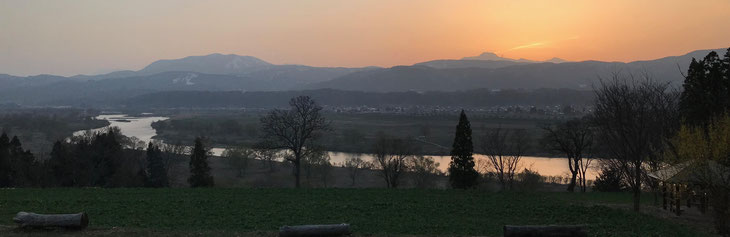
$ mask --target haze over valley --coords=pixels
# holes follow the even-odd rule
[[[21,77],[9,75],[0,75],[0,97],[4,102],[22,105],[74,106],[87,105],[112,107],[150,103],[144,99],[154,97],[156,93],[193,94],[202,92],[224,96],[229,95],[233,92],[255,92],[262,97],[274,91],[301,91],[305,94],[325,94],[334,92],[320,90],[360,91],[368,93],[448,92],[484,89],[493,91],[515,89],[532,91],[542,89],[566,89],[578,91],[592,90],[599,82],[601,77],[606,77],[615,72],[646,73],[657,79],[679,85],[683,79],[682,73],[692,58],[700,58],[712,50],[698,50],[683,55],[666,57],[654,60],[628,62],[630,63],[592,61],[570,62],[560,60],[538,61],[503,58],[491,53],[484,53],[479,56],[453,60],[437,60],[414,64],[410,66],[349,68],[339,67],[316,67],[301,65],[276,65],[251,56],[215,54],[156,61],[137,71],[119,71],[97,75],[81,75],[69,77],[46,75]],[[223,103],[208,106],[230,106]]]
[[[730,23],[730,0],[614,0],[610,1],[540,0],[397,0],[338,1],[326,0],[136,0],[114,1],[82,0],[0,0],[0,236],[277,236],[281,237],[344,236],[498,236],[521,237],[548,236],[711,236],[730,237]]]

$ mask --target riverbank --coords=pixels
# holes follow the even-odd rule
[[[172,124],[179,127],[184,125],[176,125],[178,120],[172,120],[167,117],[158,116],[154,117],[134,117],[121,114],[105,114],[97,117],[97,119],[109,121],[111,126],[115,126],[119,127],[124,135],[137,137],[144,142],[148,142],[154,139],[162,139],[165,143],[186,144],[188,143],[171,140],[167,140],[158,134],[159,131],[166,131],[159,128],[162,124]],[[520,172],[526,168],[537,172],[544,176],[563,177],[568,176],[567,160],[563,158],[545,157],[523,156],[517,171]],[[358,156],[367,161],[371,161],[375,159],[370,154],[366,154],[343,152],[338,152],[335,148],[328,153],[333,164],[337,166],[343,164],[347,158],[354,156]],[[438,163],[437,168],[442,172],[446,172],[450,161],[450,156],[446,155],[426,155],[432,158]],[[483,155],[475,154],[477,167],[480,171],[485,172],[489,169],[487,158]],[[210,146],[213,155],[217,156],[221,155],[225,147],[231,147],[220,144],[214,143]],[[597,161],[594,161],[587,174],[588,180],[594,180],[598,174]],[[208,137],[209,140],[216,140],[212,137]],[[423,153],[416,153],[423,155]]]
[[[450,115],[439,114],[433,115],[393,114],[369,113],[354,114],[340,113],[324,113],[325,117],[331,121],[332,131],[324,134],[319,142],[331,151],[353,153],[366,153],[371,152],[371,148],[378,133],[382,133],[392,136],[407,138],[412,141],[419,155],[448,155],[453,141],[454,129],[458,120],[458,114]],[[228,112],[217,114],[180,114],[170,115],[170,119],[152,124],[157,134],[155,138],[174,143],[190,144],[198,136],[206,136],[212,146],[220,147],[239,146],[251,146],[260,140],[261,134],[259,121],[263,112]],[[543,157],[552,155],[540,149],[537,143],[543,133],[541,126],[558,121],[542,118],[523,117],[511,118],[496,117],[488,114],[471,114],[469,118],[471,122],[475,147],[478,151],[486,129],[490,128],[519,129],[526,129],[530,141],[525,154],[529,156],[539,156]]]

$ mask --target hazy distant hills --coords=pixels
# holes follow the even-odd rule
[[[222,91],[168,91],[141,95],[130,99],[121,103],[130,108],[235,108],[246,107],[251,108],[286,107],[290,98],[301,95],[306,95],[311,97],[323,106],[347,106],[351,107],[366,106],[450,106],[463,108],[514,105],[546,106],[553,105],[589,105],[596,94],[592,91],[564,89],[510,90],[493,91],[488,89],[477,89],[454,92],[431,91],[427,92],[393,92],[385,93],[323,89],[317,90],[289,91],[254,92]]]
[[[180,59],[166,60],[159,60],[150,64],[138,72],[142,74],[153,74],[174,71],[188,71],[212,74],[242,74],[253,71],[269,68],[274,65],[257,58],[250,56],[242,56],[231,54],[227,55],[217,54],[202,56],[191,56]]]
[[[699,50],[680,56],[667,57],[655,60],[630,62],[631,63],[591,61],[554,63],[550,62],[528,62],[524,60],[512,60],[494,61],[496,55],[492,56],[483,54],[476,58],[483,58],[491,60],[480,61],[473,58],[446,61],[442,60],[426,62],[412,66],[402,66],[358,72],[346,75],[332,80],[310,85],[311,89],[322,88],[387,92],[412,90],[419,91],[429,90],[448,91],[461,90],[473,88],[492,88],[496,89],[519,88],[527,89],[552,88],[590,89],[599,83],[599,78],[605,78],[616,72],[640,74],[647,73],[659,81],[678,83],[683,81],[682,73],[685,73],[692,58],[702,58],[712,50]]]
[[[470,57],[465,57],[461,59],[449,59],[435,60],[414,64],[414,66],[426,66],[439,69],[469,68],[485,68],[494,69],[509,66],[548,62],[557,63],[562,63],[567,61],[556,57],[545,61],[536,61],[524,59],[514,59],[502,57],[490,52],[484,52],[478,56]]]
[[[699,50],[684,55],[631,63],[594,61],[568,62],[557,58],[545,61],[536,61],[504,58],[492,53],[484,53],[478,56],[449,60],[435,60],[412,65],[387,68],[368,67],[364,68],[316,67],[301,65],[278,65],[250,56],[214,54],[156,61],[138,71],[120,71],[99,75],[81,75],[70,77],[43,75],[22,77],[0,74],[0,99],[5,103],[16,103],[28,105],[116,105],[131,98],[152,93],[172,91],[280,91],[330,89],[350,91],[377,92],[442,91],[472,90],[481,88],[498,89],[514,89],[563,88],[578,90],[591,90],[600,77],[606,77],[615,72],[647,72],[658,80],[679,83],[683,80],[682,76],[692,58],[702,58],[711,50]],[[718,53],[726,50],[718,48]]]

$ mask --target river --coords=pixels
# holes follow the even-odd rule
[[[123,134],[130,137],[134,136],[145,142],[152,141],[157,131],[151,127],[151,123],[157,121],[170,119],[167,117],[157,117],[153,116],[145,117],[131,117],[124,114],[97,115],[96,119],[105,120],[109,121],[111,126],[119,127]],[[529,168],[544,176],[564,176],[569,174],[568,165],[568,160],[563,158],[536,157],[526,156],[521,158],[520,165],[521,168]],[[336,165],[341,164],[349,157],[358,155],[364,160],[370,161],[373,160],[373,156],[369,154],[362,154],[339,152],[329,152],[331,162]],[[450,156],[429,156],[439,163],[438,170],[447,171],[450,160]],[[597,168],[593,165],[587,172],[586,176],[589,180],[593,180],[598,176]],[[219,147],[215,147],[210,150],[216,156],[220,156],[225,148]],[[486,162],[488,158],[478,154],[474,156],[477,161]],[[73,134],[76,135],[83,133],[85,131],[78,131]],[[596,164],[597,160],[592,163]],[[99,130],[104,128],[94,129]]]

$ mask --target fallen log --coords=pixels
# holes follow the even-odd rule
[[[311,225],[289,226],[284,226],[280,228],[279,233],[279,237],[293,237],[316,236],[342,236],[351,234],[350,225],[348,224],[333,224],[331,225]]]
[[[68,214],[40,214],[25,212],[19,212],[13,219],[13,221],[23,228],[42,228],[57,227],[81,229],[86,228],[89,222],[89,219],[86,213]]]
[[[535,237],[539,236],[562,237],[583,237],[587,236],[587,232],[584,230],[584,226],[578,225],[557,225],[535,226],[515,226],[505,225],[503,231],[504,229],[504,237]]]

